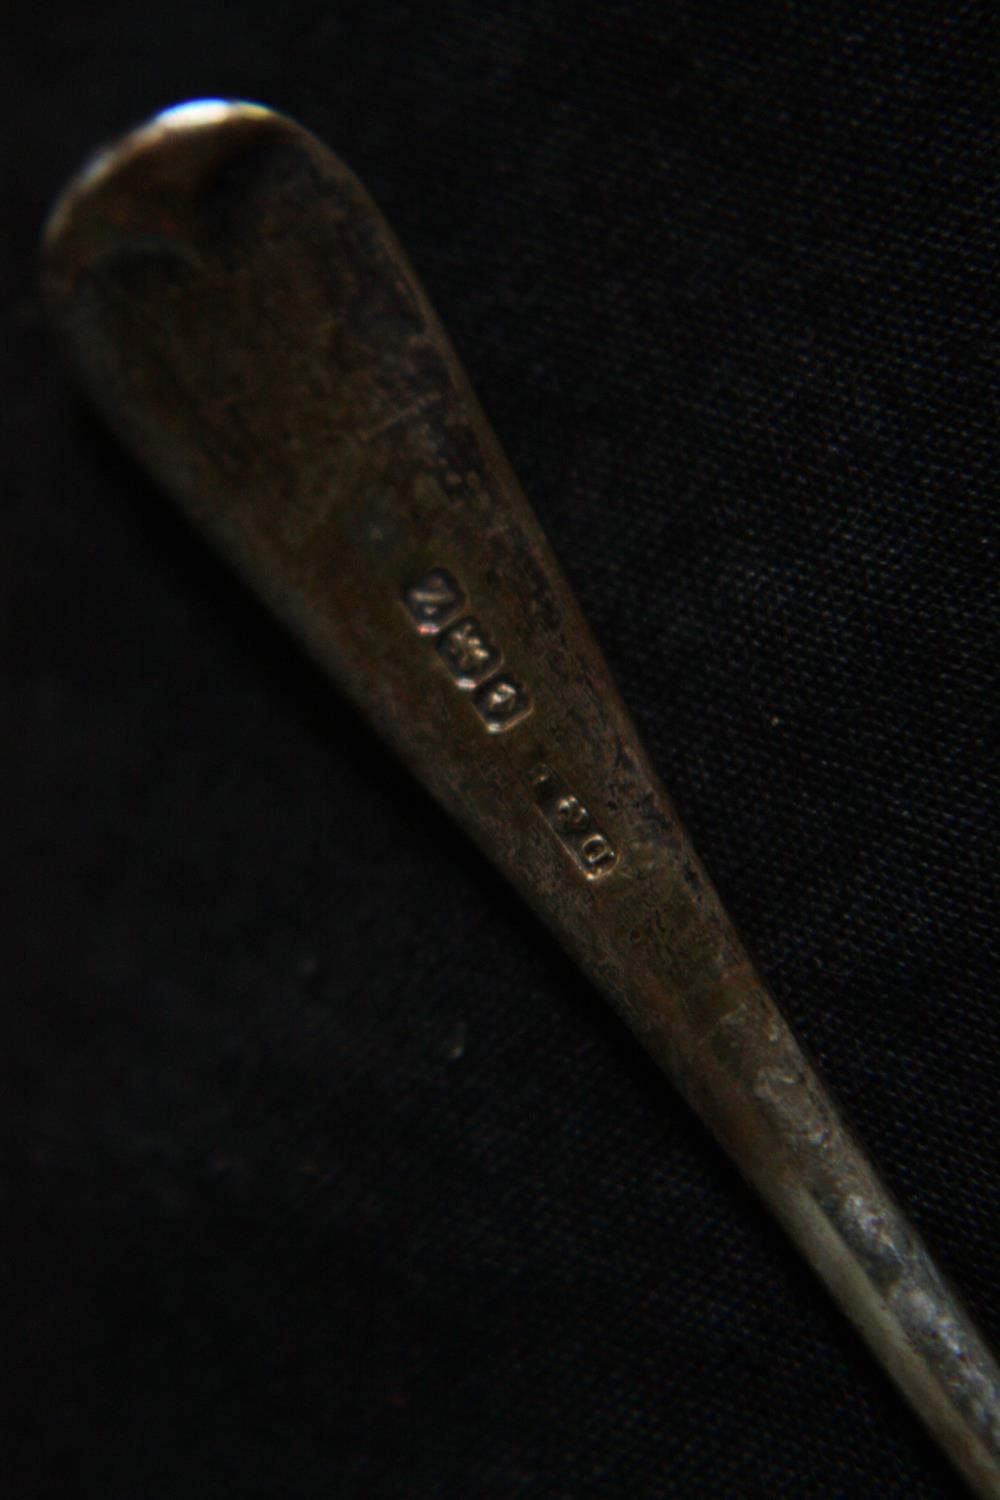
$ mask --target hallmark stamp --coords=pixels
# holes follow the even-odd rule
[[[533,768],[531,776],[536,805],[583,873],[590,879],[596,879],[610,871],[617,861],[617,854],[606,834],[597,826],[590,811],[546,763],[540,763]]]
[[[405,593],[404,600],[406,607],[418,629],[425,634],[436,634],[465,606],[465,594],[451,573],[442,568],[435,568]]]
[[[466,616],[442,632],[437,639],[437,650],[448,666],[460,687],[469,688],[476,687],[495,671],[500,662],[500,653],[487,639],[478,620],[472,616]]]
[[[431,639],[438,655],[451,674],[457,687],[472,694],[472,703],[488,733],[500,733],[514,726],[532,711],[531,699],[518,678],[504,667],[502,653],[476,615],[466,613],[467,597],[464,589],[447,569],[437,566],[403,593],[403,603],[413,623],[421,634]]]
[[[500,732],[511,727],[530,712],[531,704],[523,688],[515,677],[508,673],[503,673],[486,682],[476,693],[473,701],[487,729],[492,733]]]

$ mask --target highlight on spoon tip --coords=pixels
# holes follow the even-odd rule
[[[183,223],[171,216],[196,189],[198,176],[220,158],[233,138],[262,130],[295,131],[295,123],[278,111],[250,101],[207,98],[188,101],[164,109],[92,153],[56,199],[43,226],[41,247],[43,287],[49,300],[85,266],[119,239],[145,233],[162,235],[183,230]]]

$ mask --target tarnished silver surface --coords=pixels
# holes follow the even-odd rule
[[[648,760],[559,567],[397,243],[355,178],[321,144],[288,119],[255,106],[206,102],[167,112],[104,153],[71,184],[55,208],[45,238],[45,287],[50,313],[85,384],[112,427],[280,615],[437,798],[517,886],[688,1099],[784,1225],[972,1487],[984,1496],[1000,1497],[1000,1373],[987,1348],[842,1121],[745,954]]]

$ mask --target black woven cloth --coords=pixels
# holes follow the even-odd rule
[[[995,410],[992,6],[923,0],[862,4],[684,3],[171,3],[58,0],[20,12],[0,55],[4,334],[0,347],[4,687],[2,1111],[4,1493],[19,1499],[542,1500],[954,1496],[958,1485],[850,1330],[677,1098],[522,907],[106,437],[61,371],[35,296],[35,241],[49,199],[95,145],[164,105],[204,94],[258,98],[298,116],[359,172],[407,247],[574,585],[694,839],[778,998],[988,1335],[1000,1340],[1000,1213],[994,719]]]

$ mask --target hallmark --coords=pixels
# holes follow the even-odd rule
[[[536,805],[578,866],[588,878],[595,879],[609,872],[617,862],[617,854],[608,837],[597,826],[590,811],[546,763],[539,763],[532,769],[531,776]]]
[[[502,652],[491,639],[477,616],[467,612],[467,597],[463,588],[447,569],[437,566],[404,592],[403,602],[412,621],[420,633],[432,639],[435,649],[459,688],[472,694],[472,702],[486,730],[491,733],[503,732],[531,713],[532,703],[518,677],[503,668]]]
[[[445,568],[435,568],[404,594],[404,601],[408,611],[421,633],[435,634],[462,609],[465,603],[465,594],[454,578]]]
[[[511,727],[531,711],[531,703],[517,679],[504,672],[482,686],[476,693],[473,701],[488,731],[495,733]]]
[[[497,670],[500,660],[500,652],[486,638],[478,620],[472,616],[466,616],[442,632],[437,641],[438,652],[451,671],[460,687],[467,688],[477,687]]]

